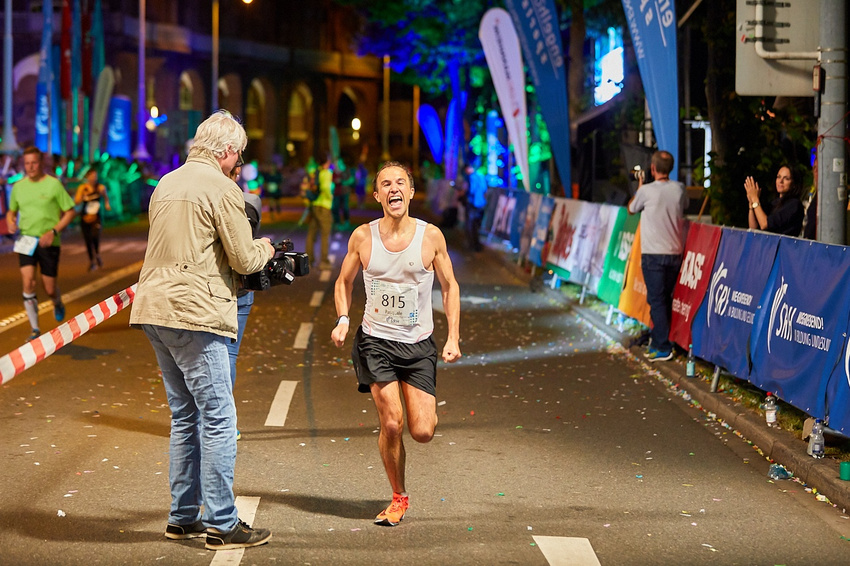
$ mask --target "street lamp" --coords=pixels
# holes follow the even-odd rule
[[[137,145],[132,155],[136,159],[142,161],[150,160],[150,156],[145,146],[146,124],[147,119],[146,104],[145,61],[146,31],[146,0],[139,0],[139,33],[138,56],[138,101],[137,105],[138,109],[137,114]]]
[[[4,13],[4,52],[3,91],[4,95],[3,114],[4,122],[2,138],[2,142],[0,142],[0,153],[10,154],[19,152],[19,148],[16,142],[13,129],[12,102],[12,64],[13,62],[12,51],[13,44],[12,39],[12,4],[11,0],[5,0]]]
[[[219,29],[219,0],[212,0],[212,60],[211,95],[211,111],[214,112],[218,109],[219,104],[218,95],[219,69],[219,50],[220,46]],[[242,0],[244,4],[251,4],[253,0]]]

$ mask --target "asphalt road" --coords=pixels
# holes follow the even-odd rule
[[[240,356],[235,394],[241,432],[235,487],[241,509],[275,534],[269,545],[226,554],[205,551],[201,540],[167,541],[163,536],[169,501],[167,473],[169,412],[153,353],[142,333],[129,328],[126,309],[3,386],[0,391],[3,465],[0,470],[0,563],[5,564],[455,564],[593,564],[594,553],[600,564],[850,564],[850,518],[838,510],[819,502],[798,483],[769,481],[766,460],[740,439],[664,387],[648,365],[606,337],[548,293],[531,293],[527,280],[506,266],[498,249],[475,254],[453,245],[452,256],[462,293],[462,360],[452,365],[439,364],[437,399],[440,422],[435,439],[425,446],[406,439],[411,510],[398,528],[375,527],[371,521],[392,495],[377,450],[377,418],[370,397],[357,392],[348,349],[336,349],[328,339],[336,316],[331,298],[336,271],[316,273],[257,295]],[[104,239],[104,269],[90,274],[82,243],[72,229],[65,238],[60,279],[71,317],[135,282],[144,247],[145,226],[108,229]],[[16,257],[0,254],[0,355],[20,347],[30,330],[23,317]],[[278,225],[267,222],[264,232],[290,236],[302,250],[305,232],[293,224],[299,211],[293,210]],[[445,318],[437,312],[435,338],[441,348],[446,329]],[[347,241],[339,234],[332,249],[338,267]],[[356,292],[353,321],[361,319],[363,290]],[[41,316],[42,331],[57,325],[49,309]]]

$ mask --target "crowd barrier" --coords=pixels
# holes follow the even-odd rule
[[[850,255],[847,247],[746,230],[690,222],[681,268],[674,292],[670,338],[686,350],[692,344],[695,355],[827,422],[830,428],[846,433],[850,427],[850,313]],[[639,215],[629,215],[624,207],[491,188],[481,230],[490,237],[506,240],[520,253],[520,259],[552,271],[557,278],[575,283],[627,316],[651,326],[640,262]]]
[[[75,340],[99,324],[110,318],[131,304],[134,299],[137,283],[83,312],[68,321],[0,358],[0,385],[5,384],[16,376],[54,353],[59,349]]]

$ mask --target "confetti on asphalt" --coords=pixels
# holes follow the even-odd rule
[[[65,517],[66,515],[66,514],[63,510],[59,509],[57,515],[59,517]]]

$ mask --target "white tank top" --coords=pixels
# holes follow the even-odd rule
[[[434,272],[425,269],[422,260],[422,246],[427,223],[416,218],[416,229],[412,241],[402,252],[389,252],[382,243],[379,231],[379,219],[369,223],[372,238],[370,264],[362,271],[366,294],[366,305],[362,325],[363,332],[374,337],[412,344],[428,338],[433,333],[433,318],[431,298],[434,276]]]

